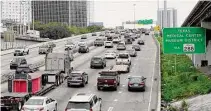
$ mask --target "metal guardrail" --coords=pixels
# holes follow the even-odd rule
[[[6,82],[8,77],[11,75],[12,75],[16,72],[15,71],[11,71],[11,72],[1,74],[1,84]],[[39,67],[39,68],[45,65],[45,61],[43,60],[44,61],[40,61],[31,65],[33,65],[33,67]],[[93,46],[93,41],[95,40],[91,41],[90,40],[90,44],[89,42],[88,45],[89,47]],[[76,49],[72,51],[74,52],[72,53],[77,53],[77,49]]]

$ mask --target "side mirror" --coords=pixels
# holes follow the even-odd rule
[[[148,79],[144,77],[143,80],[144,80]]]
[[[98,74],[102,74],[100,71]]]

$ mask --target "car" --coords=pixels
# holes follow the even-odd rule
[[[135,49],[137,51],[141,51],[141,49],[139,45],[134,45],[133,44],[132,49]]]
[[[48,43],[49,47],[53,47],[52,48],[56,47],[56,44],[54,42],[50,42]]]
[[[22,56],[30,54],[29,53],[29,48],[26,46],[22,46],[24,47],[17,47],[19,48],[15,49],[14,53],[14,56]]]
[[[75,86],[80,86],[85,87],[86,84],[88,84],[88,74],[86,72],[82,71],[78,71],[74,70],[76,71],[72,71],[70,75],[68,76],[67,81],[67,85],[68,87]]]
[[[125,41],[121,41],[117,44],[120,45],[126,45]]]
[[[80,45],[78,51],[80,53],[88,53],[89,51],[89,47],[86,45]]]
[[[107,33],[106,32],[105,37],[110,37],[110,35],[111,34]]]
[[[137,51],[136,53],[135,49],[130,49],[126,51],[130,54],[131,57],[136,57],[137,55]]]
[[[113,42],[111,41],[105,41],[104,45],[105,43],[105,48],[113,48]]]
[[[115,90],[117,90],[117,88],[120,84],[120,78],[119,74],[120,75],[117,71],[106,70],[104,71],[99,72],[100,75],[97,79],[97,89],[100,90],[107,88],[111,88]]]
[[[107,41],[113,41],[113,37],[112,36],[108,36],[107,39]]]
[[[40,54],[44,54],[51,53],[53,50],[53,48],[51,47],[48,46],[50,45],[43,45],[39,47],[38,53]]]
[[[31,96],[33,97],[29,98],[27,102],[26,101],[22,108],[22,111],[36,111],[34,110],[43,111],[57,111],[57,101],[51,98],[42,96]]]
[[[87,35],[83,35],[82,34],[81,39],[87,39]]]
[[[18,66],[25,64],[27,64],[26,58],[24,57],[19,57],[21,56],[13,58],[13,60],[11,60],[10,65],[10,69],[17,69]]]
[[[116,65],[122,64],[125,65],[131,65],[131,60],[130,56],[128,52],[120,52],[117,57],[116,60]]]
[[[132,44],[133,42],[132,38],[125,38],[124,41],[125,39],[125,44]]]
[[[91,68],[99,67],[103,68],[106,67],[106,61],[104,57],[99,56],[95,56],[91,58],[90,67]]]
[[[109,51],[106,51],[105,56],[106,59],[115,59],[117,55],[116,56],[116,51],[111,50],[107,50]]]
[[[101,38],[96,38],[96,40],[94,42],[94,46],[103,46],[104,44],[104,40]]]
[[[105,34],[104,33],[100,33],[99,37],[100,36],[105,36]]]
[[[16,74],[23,72],[26,73],[32,73],[39,70],[37,69],[39,68],[33,68],[32,64],[22,64],[18,66],[16,70]]]
[[[77,93],[68,100],[68,103],[65,109],[65,111],[101,111],[102,109],[102,99],[96,96],[96,94],[81,93]]]
[[[92,36],[97,36],[97,34],[96,33],[92,33]]]
[[[150,33],[151,32],[147,31],[146,30],[145,35],[149,35]]]
[[[146,78],[142,76],[130,76],[128,79],[128,91],[136,90],[145,91],[145,89],[146,85],[145,84]]]
[[[126,46],[122,44],[118,44],[117,46],[117,50],[126,50]]]
[[[116,36],[114,36],[113,39],[113,43],[119,43],[121,41],[120,37]]]
[[[77,47],[77,45],[72,42],[68,42],[70,43],[65,44],[65,51],[68,50],[76,49]]]
[[[129,37],[133,40],[131,41],[136,41],[134,40],[138,37],[134,34]]]
[[[137,44],[142,45],[144,45],[145,44],[143,40],[139,40],[138,39]]]

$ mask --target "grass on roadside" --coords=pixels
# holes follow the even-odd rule
[[[189,58],[188,56],[184,55],[167,54],[163,54],[162,47],[162,38],[160,37],[158,37],[158,41],[160,42],[161,48],[161,64],[162,84],[162,99],[166,101],[178,100],[200,94],[206,94],[210,92],[211,92],[211,80],[207,76],[200,72],[193,66],[192,62]],[[176,58],[176,73],[175,70],[175,56]]]

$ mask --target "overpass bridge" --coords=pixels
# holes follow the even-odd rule
[[[183,27],[202,27],[206,29],[206,53],[204,54],[192,54],[188,56],[192,59],[194,65],[202,71],[208,74],[211,74],[211,1],[198,1],[197,3],[182,25],[180,26]]]

